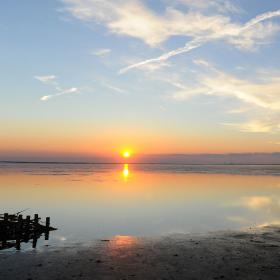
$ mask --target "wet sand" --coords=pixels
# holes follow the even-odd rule
[[[60,248],[44,247],[43,249],[25,252],[0,253],[0,280],[35,280],[52,279],[56,280],[79,279],[142,279],[200,279],[280,279],[280,227],[270,226],[259,229],[251,229],[241,232],[217,232],[195,235],[181,234],[155,238],[137,238],[126,236],[121,236],[108,240],[101,240],[88,244],[78,244]]]

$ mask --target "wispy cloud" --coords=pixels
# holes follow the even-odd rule
[[[34,78],[41,82],[45,84],[52,84],[56,83],[57,76],[53,75],[45,75],[43,76],[34,76]]]
[[[189,52],[194,49],[199,47],[203,44],[204,38],[203,40],[197,39],[199,40],[194,40],[184,46],[185,47],[179,48],[177,49],[164,54],[156,58],[148,59],[134,64],[127,67],[123,68],[119,71],[119,74],[123,74],[135,68],[140,68],[146,65],[156,63],[161,63],[176,55],[184,53]]]
[[[245,24],[242,29],[243,31],[247,29],[249,29],[259,23],[265,20],[271,19],[271,18],[280,16],[280,10],[275,10],[277,11],[272,11],[261,14],[257,16]]]
[[[144,65],[154,63],[158,63],[169,59],[180,54],[189,52],[211,41],[219,40],[223,39],[227,43],[235,46],[240,49],[248,49],[253,48],[257,44],[264,43],[267,39],[272,37],[274,34],[280,30],[280,26],[272,23],[266,24],[262,24],[260,23],[272,18],[280,16],[280,10],[266,13],[257,16],[243,25],[235,24],[218,16],[211,18],[213,20],[204,24],[210,24],[211,28],[204,30],[204,34],[194,34],[194,32],[190,32],[185,34],[195,38],[189,42],[183,47],[170,51],[158,57],[144,60],[124,68],[119,71],[120,74],[125,73],[132,69],[138,68]],[[203,21],[198,17],[196,22],[198,25],[203,24]],[[216,27],[215,20],[218,24]],[[221,23],[222,19],[225,23]]]
[[[249,50],[254,49],[257,45],[267,43],[274,34],[280,30],[279,24],[264,21],[280,16],[280,10],[268,12],[257,16],[244,24],[233,22],[230,17],[223,14],[222,11],[238,11],[237,7],[230,1],[215,0],[211,1],[197,0],[173,0],[189,7],[201,8],[196,10],[191,9],[183,11],[167,5],[164,13],[157,13],[145,5],[144,1],[136,0],[118,0],[114,1],[106,0],[62,0],[65,5],[65,10],[78,19],[93,24],[103,24],[113,33],[120,35],[137,38],[143,41],[151,47],[156,47],[173,36],[183,36],[191,39],[183,46],[165,53],[157,57],[141,61],[128,66],[118,72],[122,74],[136,68],[143,68],[144,65],[160,63],[180,54],[189,52],[211,41],[222,40],[226,43],[235,46],[236,48]],[[204,13],[199,9],[215,7],[214,14]]]
[[[111,49],[105,48],[103,49],[99,49],[91,51],[91,54],[96,56],[103,57],[111,53]]]
[[[187,101],[192,98],[198,96],[212,96],[221,99],[235,99],[235,104],[241,103],[241,105],[236,105],[240,108],[224,111],[229,114],[238,114],[239,122],[224,122],[220,124],[239,130],[243,132],[260,133],[274,133],[280,131],[279,116],[280,118],[280,100],[279,96],[280,80],[279,73],[275,72],[276,77],[271,74],[274,71],[256,71],[251,79],[240,78],[230,74],[221,71],[217,69],[210,63],[201,59],[197,59],[193,62],[202,67],[206,68],[207,71],[202,71],[193,79],[193,85],[186,85],[180,81],[166,80],[164,81],[178,89],[170,96],[177,101]],[[245,117],[245,120],[240,121],[240,117]]]
[[[266,120],[252,119],[254,120],[250,120],[240,123],[223,123],[223,125],[235,128],[236,129],[243,132],[256,133],[268,133],[279,132],[280,126],[278,122],[279,121],[272,120],[270,119]]]
[[[259,107],[276,111],[280,111],[280,101],[279,96],[280,80],[276,77],[266,77],[265,81],[263,76],[261,81],[252,81],[241,79],[229,74],[224,73],[216,69],[213,73],[200,75],[197,79],[198,85],[193,87],[187,86],[183,89],[173,94],[173,98],[179,100],[187,99],[195,95],[209,95],[234,97],[243,102]]]
[[[226,111],[226,113],[231,114],[241,114],[247,112],[248,112],[249,108],[243,107],[239,107],[241,108],[237,108],[231,109]]]
[[[109,89],[119,93],[123,93],[127,92],[125,90],[118,87],[110,84],[108,83],[103,83],[103,86]]]
[[[268,143],[276,145],[280,145],[280,141],[269,141]]]
[[[52,86],[53,90],[55,93],[48,95],[46,95],[40,98],[41,101],[48,101],[49,99],[63,95],[79,93],[80,91],[79,89],[75,87],[67,88],[66,89],[60,86],[58,81],[57,80],[57,76],[53,75],[47,75],[43,76],[34,76],[35,79],[43,83],[44,84]]]
[[[230,1],[226,0],[181,0],[177,0],[178,3],[186,5],[188,8],[205,9],[214,9],[221,13],[237,13],[241,12],[241,8],[239,7],[235,4]]]
[[[71,88],[67,89],[66,89],[62,91],[60,91],[54,94],[48,95],[44,95],[46,96],[41,97],[41,101],[48,101],[49,99],[63,95],[72,94],[79,93],[79,89],[74,87]]]

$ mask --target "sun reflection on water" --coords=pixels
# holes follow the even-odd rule
[[[116,249],[120,247],[130,247],[136,244],[137,240],[137,238],[132,236],[118,235],[111,240],[111,246],[115,248],[113,249]]]
[[[130,173],[128,164],[124,164],[123,170],[122,173],[124,180],[127,181],[128,177],[129,179]]]
[[[108,244],[106,254],[118,261],[126,260],[125,259],[126,257],[130,257],[132,252],[136,247],[139,242],[137,238],[132,236],[126,235],[117,235],[112,238]]]

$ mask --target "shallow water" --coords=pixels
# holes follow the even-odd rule
[[[49,243],[59,245],[108,238],[119,235],[132,236],[147,236],[164,235],[176,233],[203,232],[217,230],[238,229],[280,222],[280,166],[275,165],[271,166],[215,166],[165,165],[136,164],[132,165],[88,164],[13,164],[1,163],[0,168],[0,213],[8,212],[13,213],[26,208],[31,208],[23,214],[31,214],[38,213],[42,217],[50,216],[52,225],[58,227],[58,231],[52,233]],[[41,239],[40,244],[46,244]]]

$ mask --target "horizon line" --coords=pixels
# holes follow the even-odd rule
[[[280,163],[229,163],[231,162],[225,163],[188,163],[160,162],[110,162],[85,162],[57,161],[4,161],[0,160],[0,164],[6,163],[7,164],[68,164],[87,165],[85,164],[100,165],[121,165],[125,164],[136,165],[187,165],[191,166],[196,165],[200,166],[211,165],[216,165],[214,166],[223,165],[230,165],[228,166],[237,165],[280,165]]]

